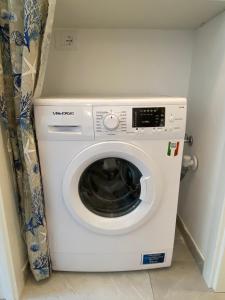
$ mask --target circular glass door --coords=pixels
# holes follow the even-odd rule
[[[143,150],[132,144],[118,141],[110,141],[106,142],[100,142],[86,148],[76,155],[68,166],[64,175],[63,184],[63,198],[68,210],[75,221],[79,222],[81,226],[84,226],[93,231],[104,234],[122,234],[130,231],[149,220],[156,210],[160,199],[161,183],[161,175],[154,161]]]
[[[140,203],[141,185],[140,181],[142,174],[136,166],[130,162],[124,159],[116,157],[109,157],[107,158],[103,158],[96,161],[86,168],[80,177],[78,189],[80,198],[86,208],[97,215],[109,218],[119,217],[127,214],[134,210]]]

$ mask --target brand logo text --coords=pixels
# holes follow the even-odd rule
[[[74,115],[74,112],[53,112],[54,117],[55,116],[60,115],[60,116],[62,115],[71,116],[69,115]]]

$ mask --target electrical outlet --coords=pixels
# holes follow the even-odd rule
[[[76,50],[77,48],[77,33],[75,30],[61,29],[56,29],[54,32],[55,48],[58,50]]]

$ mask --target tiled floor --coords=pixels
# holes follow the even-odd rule
[[[207,289],[199,270],[184,242],[182,236],[177,231],[175,242],[174,260],[172,268],[161,269],[148,271],[109,273],[74,273],[58,272],[54,273],[50,280],[38,284],[30,277],[28,281],[23,296],[23,300],[83,300],[215,300],[225,300],[225,294],[217,294]]]

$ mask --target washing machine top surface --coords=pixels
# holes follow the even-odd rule
[[[186,104],[186,98],[182,97],[155,96],[121,96],[98,96],[90,95],[86,96],[82,95],[77,95],[75,96],[66,96],[48,97],[38,98],[34,100],[34,105],[37,106],[65,105],[65,106],[69,105],[73,105],[96,104],[102,104],[107,106],[115,103],[116,105],[121,104],[131,105],[139,103],[147,103],[151,102],[151,104]]]

